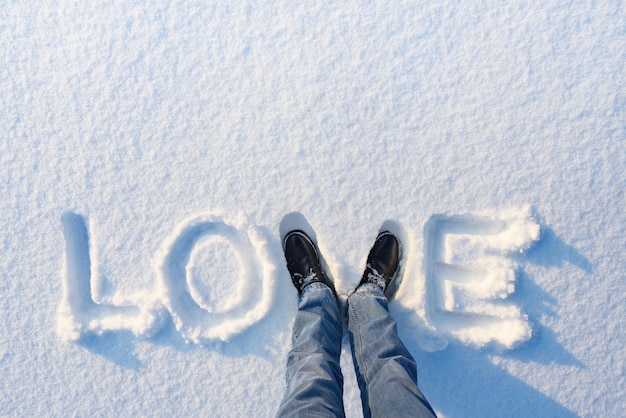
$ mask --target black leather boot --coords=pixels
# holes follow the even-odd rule
[[[400,252],[399,243],[396,237],[390,231],[383,231],[377,237],[375,242],[368,255],[366,268],[359,284],[370,283],[377,285],[385,292],[394,278],[399,266],[399,258]]]
[[[291,275],[293,283],[300,295],[304,288],[312,283],[319,282],[326,284],[335,293],[334,286],[324,273],[320,263],[320,257],[317,248],[311,239],[302,230],[295,230],[290,232],[285,236],[283,244],[285,257],[287,262],[287,267]]]

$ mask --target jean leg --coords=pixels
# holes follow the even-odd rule
[[[342,333],[339,308],[334,293],[323,283],[313,283],[305,288],[301,294],[293,331],[292,349],[288,355],[286,376],[287,390],[278,412],[279,417],[295,416],[302,417],[345,417],[343,402],[343,378],[340,368],[340,361]]]
[[[395,321],[388,312],[387,300],[381,288],[372,284],[363,284],[348,298],[348,329],[356,374],[361,393],[361,397],[365,417],[432,417],[436,415],[428,402],[417,386],[417,369],[415,361],[399,338]]]

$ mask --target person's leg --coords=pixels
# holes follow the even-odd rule
[[[348,299],[348,329],[357,379],[361,392],[364,416],[380,417],[384,416],[403,417],[431,417],[435,415],[425,397],[418,388],[416,363],[398,336],[395,322],[388,311],[387,300],[381,288],[373,284],[363,284]]]
[[[342,397],[343,389],[343,378],[339,364],[342,334],[339,310],[335,296],[327,285],[320,283],[313,283],[304,289],[299,301],[299,309],[295,320],[293,332],[293,345],[287,359],[287,391],[279,410],[278,416],[296,416],[300,417],[311,416],[345,416]]]
[[[288,355],[286,376],[287,390],[278,412],[278,416],[283,417],[293,416],[302,417],[345,417],[343,402],[343,378],[340,368],[340,359],[342,332],[339,308],[332,283],[326,277],[321,268],[316,247],[307,235],[300,231],[294,231],[285,238],[284,248],[287,264],[294,285],[300,294],[297,313],[293,329],[292,348]]]
[[[398,336],[395,321],[389,313],[385,290],[393,279],[398,267],[399,245],[396,238],[388,233],[382,233],[378,238],[368,258],[368,264],[362,280],[356,291],[348,298],[348,329],[356,374],[361,393],[364,415],[378,417],[432,417],[436,415],[427,400],[418,388],[416,363]]]

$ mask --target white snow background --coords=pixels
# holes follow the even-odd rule
[[[0,4],[0,296],[0,416],[274,416],[281,400],[297,296],[284,265],[279,229],[307,220],[344,300],[359,279],[370,247],[382,223],[392,221],[403,241],[403,281],[391,306],[401,336],[418,363],[419,384],[437,412],[444,417],[619,417],[625,415],[626,127],[626,6],[620,1],[281,2],[4,0]],[[348,344],[344,341],[345,404],[349,417],[362,415]]]

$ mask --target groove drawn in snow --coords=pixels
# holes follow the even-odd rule
[[[201,344],[217,341],[227,341],[250,327],[267,315],[274,302],[276,268],[283,263],[282,252],[268,244],[267,235],[244,221],[231,222],[218,215],[205,215],[185,220],[165,242],[156,258],[156,268],[159,279],[157,289],[147,289],[125,298],[116,293],[116,305],[94,302],[90,281],[95,270],[91,264],[89,233],[84,216],[67,212],[62,218],[66,255],[63,276],[63,294],[58,317],[58,332],[64,339],[77,340],[87,333],[101,334],[106,332],[129,331],[138,336],[149,337],[162,328],[168,310],[177,329],[185,339]],[[425,314],[438,335],[478,346],[492,343],[509,348],[531,337],[531,326],[519,307],[506,299],[514,292],[517,266],[509,255],[514,252],[522,252],[539,238],[539,227],[527,209],[500,212],[490,217],[435,215],[425,225],[424,271],[426,278]]]
[[[503,211],[490,217],[436,215],[431,217],[425,227],[424,269],[426,278],[426,314],[439,334],[476,346],[483,346],[490,343],[510,348],[531,338],[532,329],[527,317],[518,306],[505,299],[514,292],[517,265],[510,257],[511,253],[525,251],[539,238],[540,226],[533,220],[528,207],[520,210]]]
[[[61,304],[59,308],[57,329],[62,338],[74,341],[78,340],[87,333],[100,334],[110,331],[129,331],[138,336],[148,337],[158,330],[162,321],[162,311],[154,299],[144,297],[140,297],[142,304],[138,306],[129,301],[120,306],[96,303],[92,298],[91,287],[91,280],[93,269],[91,263],[89,235],[85,219],[81,215],[73,213],[67,213],[62,216],[63,231],[66,245],[66,253],[63,278],[63,294]]]
[[[266,315],[273,303],[275,290],[273,278],[276,264],[269,252],[268,242],[258,230],[250,226],[242,225],[234,225],[225,221],[221,217],[209,215],[195,218],[183,222],[164,246],[160,272],[161,283],[163,288],[164,302],[171,314],[178,330],[185,338],[196,343],[206,343],[217,340],[226,341],[248,328]],[[202,281],[199,277],[205,269],[200,263],[231,263],[236,260],[237,272],[223,277],[213,277],[211,281],[226,281],[221,286],[226,286],[234,297],[219,306],[212,306],[207,297],[210,289],[201,290]],[[224,249],[224,240],[228,242],[231,251]],[[217,259],[230,256],[230,260]]]

